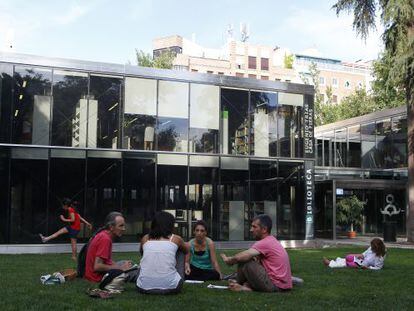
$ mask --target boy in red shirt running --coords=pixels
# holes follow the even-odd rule
[[[63,205],[62,208],[68,212],[68,218],[66,218],[62,215],[60,215],[60,219],[64,222],[68,224],[68,225],[62,228],[53,234],[46,237],[39,233],[39,235],[43,243],[45,243],[53,239],[54,239],[63,234],[68,233],[71,241],[72,254],[72,258],[75,262],[77,259],[77,236],[80,231],[81,227],[81,222],[85,223],[91,231],[92,227],[90,223],[80,216],[71,203],[70,199],[64,198],[62,201]]]

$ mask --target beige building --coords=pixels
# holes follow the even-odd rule
[[[286,56],[292,55],[289,49],[262,45],[254,45],[247,42],[242,42],[231,39],[220,49],[205,48],[192,41],[177,35],[153,39],[153,53],[154,57],[167,50],[174,52],[176,56],[173,62],[173,68],[177,70],[233,76],[266,80],[303,83],[303,77],[309,76],[309,66],[312,62],[316,63],[320,72],[320,91],[325,101],[328,101],[327,90],[332,89],[332,102],[336,103],[353,92],[357,88],[364,88],[369,89],[371,79],[371,66],[366,63],[344,63],[339,60],[296,54],[291,68],[286,68],[285,63]]]

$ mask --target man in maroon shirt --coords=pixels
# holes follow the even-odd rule
[[[87,252],[85,266],[85,273],[84,277],[88,280],[94,282],[100,282],[105,274],[111,270],[120,270],[125,271],[131,269],[132,265],[131,261],[124,261],[116,263],[112,261],[112,243],[115,238],[122,236],[125,230],[125,220],[121,213],[117,212],[112,212],[106,217],[104,230],[100,231],[92,240],[89,245]]]

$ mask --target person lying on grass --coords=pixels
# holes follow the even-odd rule
[[[324,257],[322,262],[327,266],[331,268],[341,268],[345,267],[356,268],[361,268],[365,269],[378,270],[383,268],[385,258],[386,254],[386,248],[382,240],[378,238],[374,238],[370,243],[370,247],[366,251],[361,254],[349,254],[344,258],[338,257],[334,260],[330,260]]]
[[[195,238],[190,240],[189,243],[190,252],[186,255],[185,268],[186,279],[193,280],[207,281],[208,280],[221,280],[221,274],[220,267],[217,261],[214,242],[207,236],[207,225],[202,219],[196,222],[194,229],[194,234]]]
[[[263,214],[255,217],[252,222],[250,230],[256,241],[252,247],[233,256],[228,256],[221,254],[223,261],[228,265],[238,264],[237,276],[237,280],[229,280],[229,289],[233,291],[250,291],[271,292],[286,291],[292,289],[292,280],[291,269],[288,255],[286,251],[277,239],[271,235],[272,221],[269,216]]]

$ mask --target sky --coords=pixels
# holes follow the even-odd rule
[[[228,25],[233,25],[235,38],[240,40],[240,22],[249,24],[250,34],[248,39],[249,43],[283,47],[299,54],[308,49],[317,49],[321,56],[345,61],[370,60],[376,59],[383,47],[380,39],[381,27],[378,27],[378,32],[371,32],[366,42],[357,37],[352,28],[352,16],[343,13],[338,17],[332,7],[336,0],[254,0],[210,0],[206,1],[194,0],[117,0],[67,0],[63,1],[49,0],[0,0],[0,51],[5,51],[46,56],[124,64],[128,62],[135,63],[135,49],[152,53],[152,42],[153,38],[175,35],[180,35],[188,39],[195,38],[196,43],[209,48],[220,48],[225,44]]]

